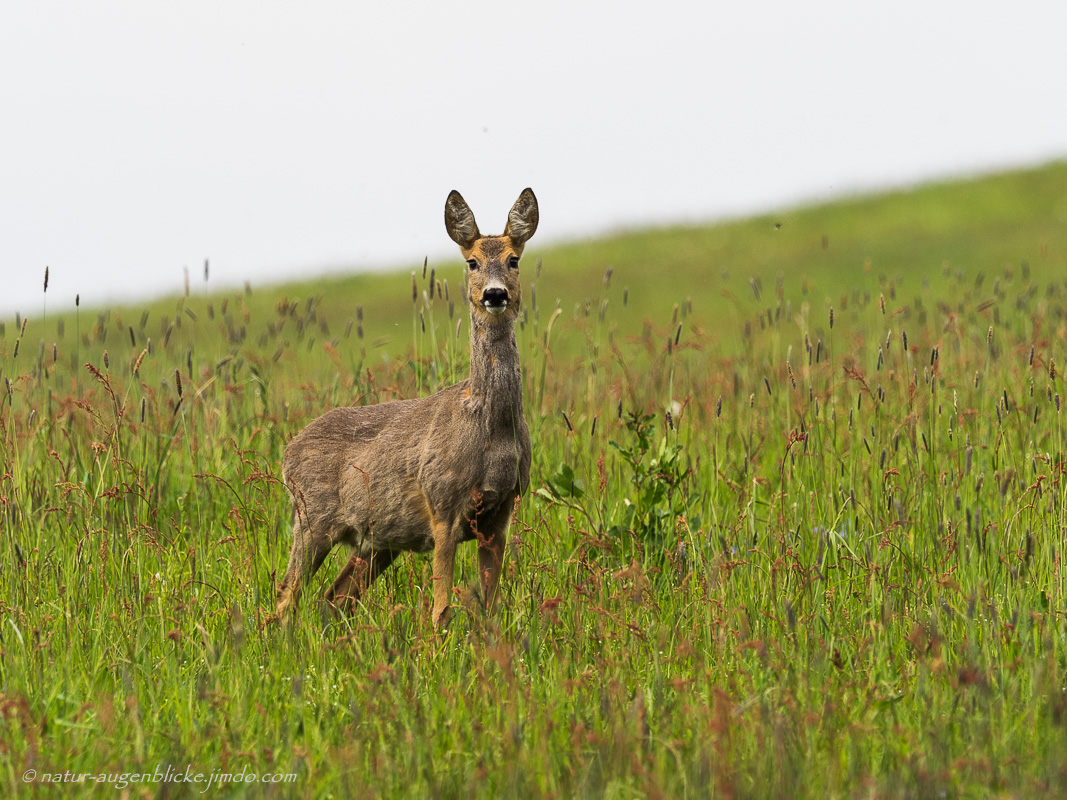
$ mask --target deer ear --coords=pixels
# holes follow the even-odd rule
[[[539,219],[538,204],[532,189],[526,188],[520,195],[510,212],[504,234],[510,237],[517,246],[521,246],[532,237],[537,228]]]
[[[468,205],[458,191],[452,190],[448,196],[445,206],[445,221],[446,229],[450,238],[462,248],[469,249],[480,236],[474,216]]]

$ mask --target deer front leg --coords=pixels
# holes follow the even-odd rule
[[[451,615],[450,602],[454,577],[454,566],[456,547],[456,538],[452,532],[452,527],[447,521],[435,520],[433,524],[434,551],[433,558],[433,592],[434,596],[433,623],[438,628],[447,627]]]
[[[504,551],[507,539],[509,520],[495,534],[490,537],[478,541],[478,559],[486,611],[491,613],[502,569]]]

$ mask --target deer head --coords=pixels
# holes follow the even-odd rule
[[[485,236],[480,233],[473,214],[461,195],[453,189],[445,202],[445,224],[449,235],[459,246],[468,266],[468,298],[475,318],[486,321],[501,317],[512,323],[518,312],[520,302],[519,263],[525,244],[536,230],[538,223],[538,205],[532,189],[527,188],[520,195],[510,212],[504,233],[497,236]]]

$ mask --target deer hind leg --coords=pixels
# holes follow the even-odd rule
[[[319,568],[332,548],[332,541],[329,536],[317,534],[300,514],[295,513],[292,531],[293,541],[288,565],[285,576],[279,587],[276,611],[278,617],[283,620],[295,607],[304,584]]]
[[[492,611],[502,569],[504,552],[507,540],[507,535],[510,523],[510,508],[508,508],[507,515],[503,517],[502,522],[492,527],[494,531],[491,535],[478,538],[478,557],[484,603],[487,611]]]
[[[350,614],[354,611],[361,597],[377,577],[389,568],[397,556],[397,551],[377,550],[365,558],[359,552],[353,553],[325,595],[325,600],[343,613]]]

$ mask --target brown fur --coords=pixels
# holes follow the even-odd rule
[[[519,356],[513,330],[521,299],[517,260],[538,225],[538,205],[531,189],[525,189],[512,209],[503,236],[481,236],[471,211],[457,191],[450,193],[445,206],[446,229],[468,262],[468,295],[471,318],[471,377],[430,397],[369,406],[334,409],[308,425],[289,445],[283,458],[283,477],[294,503],[293,542],[287,571],[279,590],[276,613],[284,619],[296,603],[303,584],[320,566],[334,545],[342,542],[355,550],[327,593],[327,600],[346,611],[352,609],[368,586],[402,551],[433,552],[434,624],[448,624],[456,545],[477,538],[484,602],[491,608],[498,584],[506,538],[515,501],[528,487],[531,448],[522,408]]]

